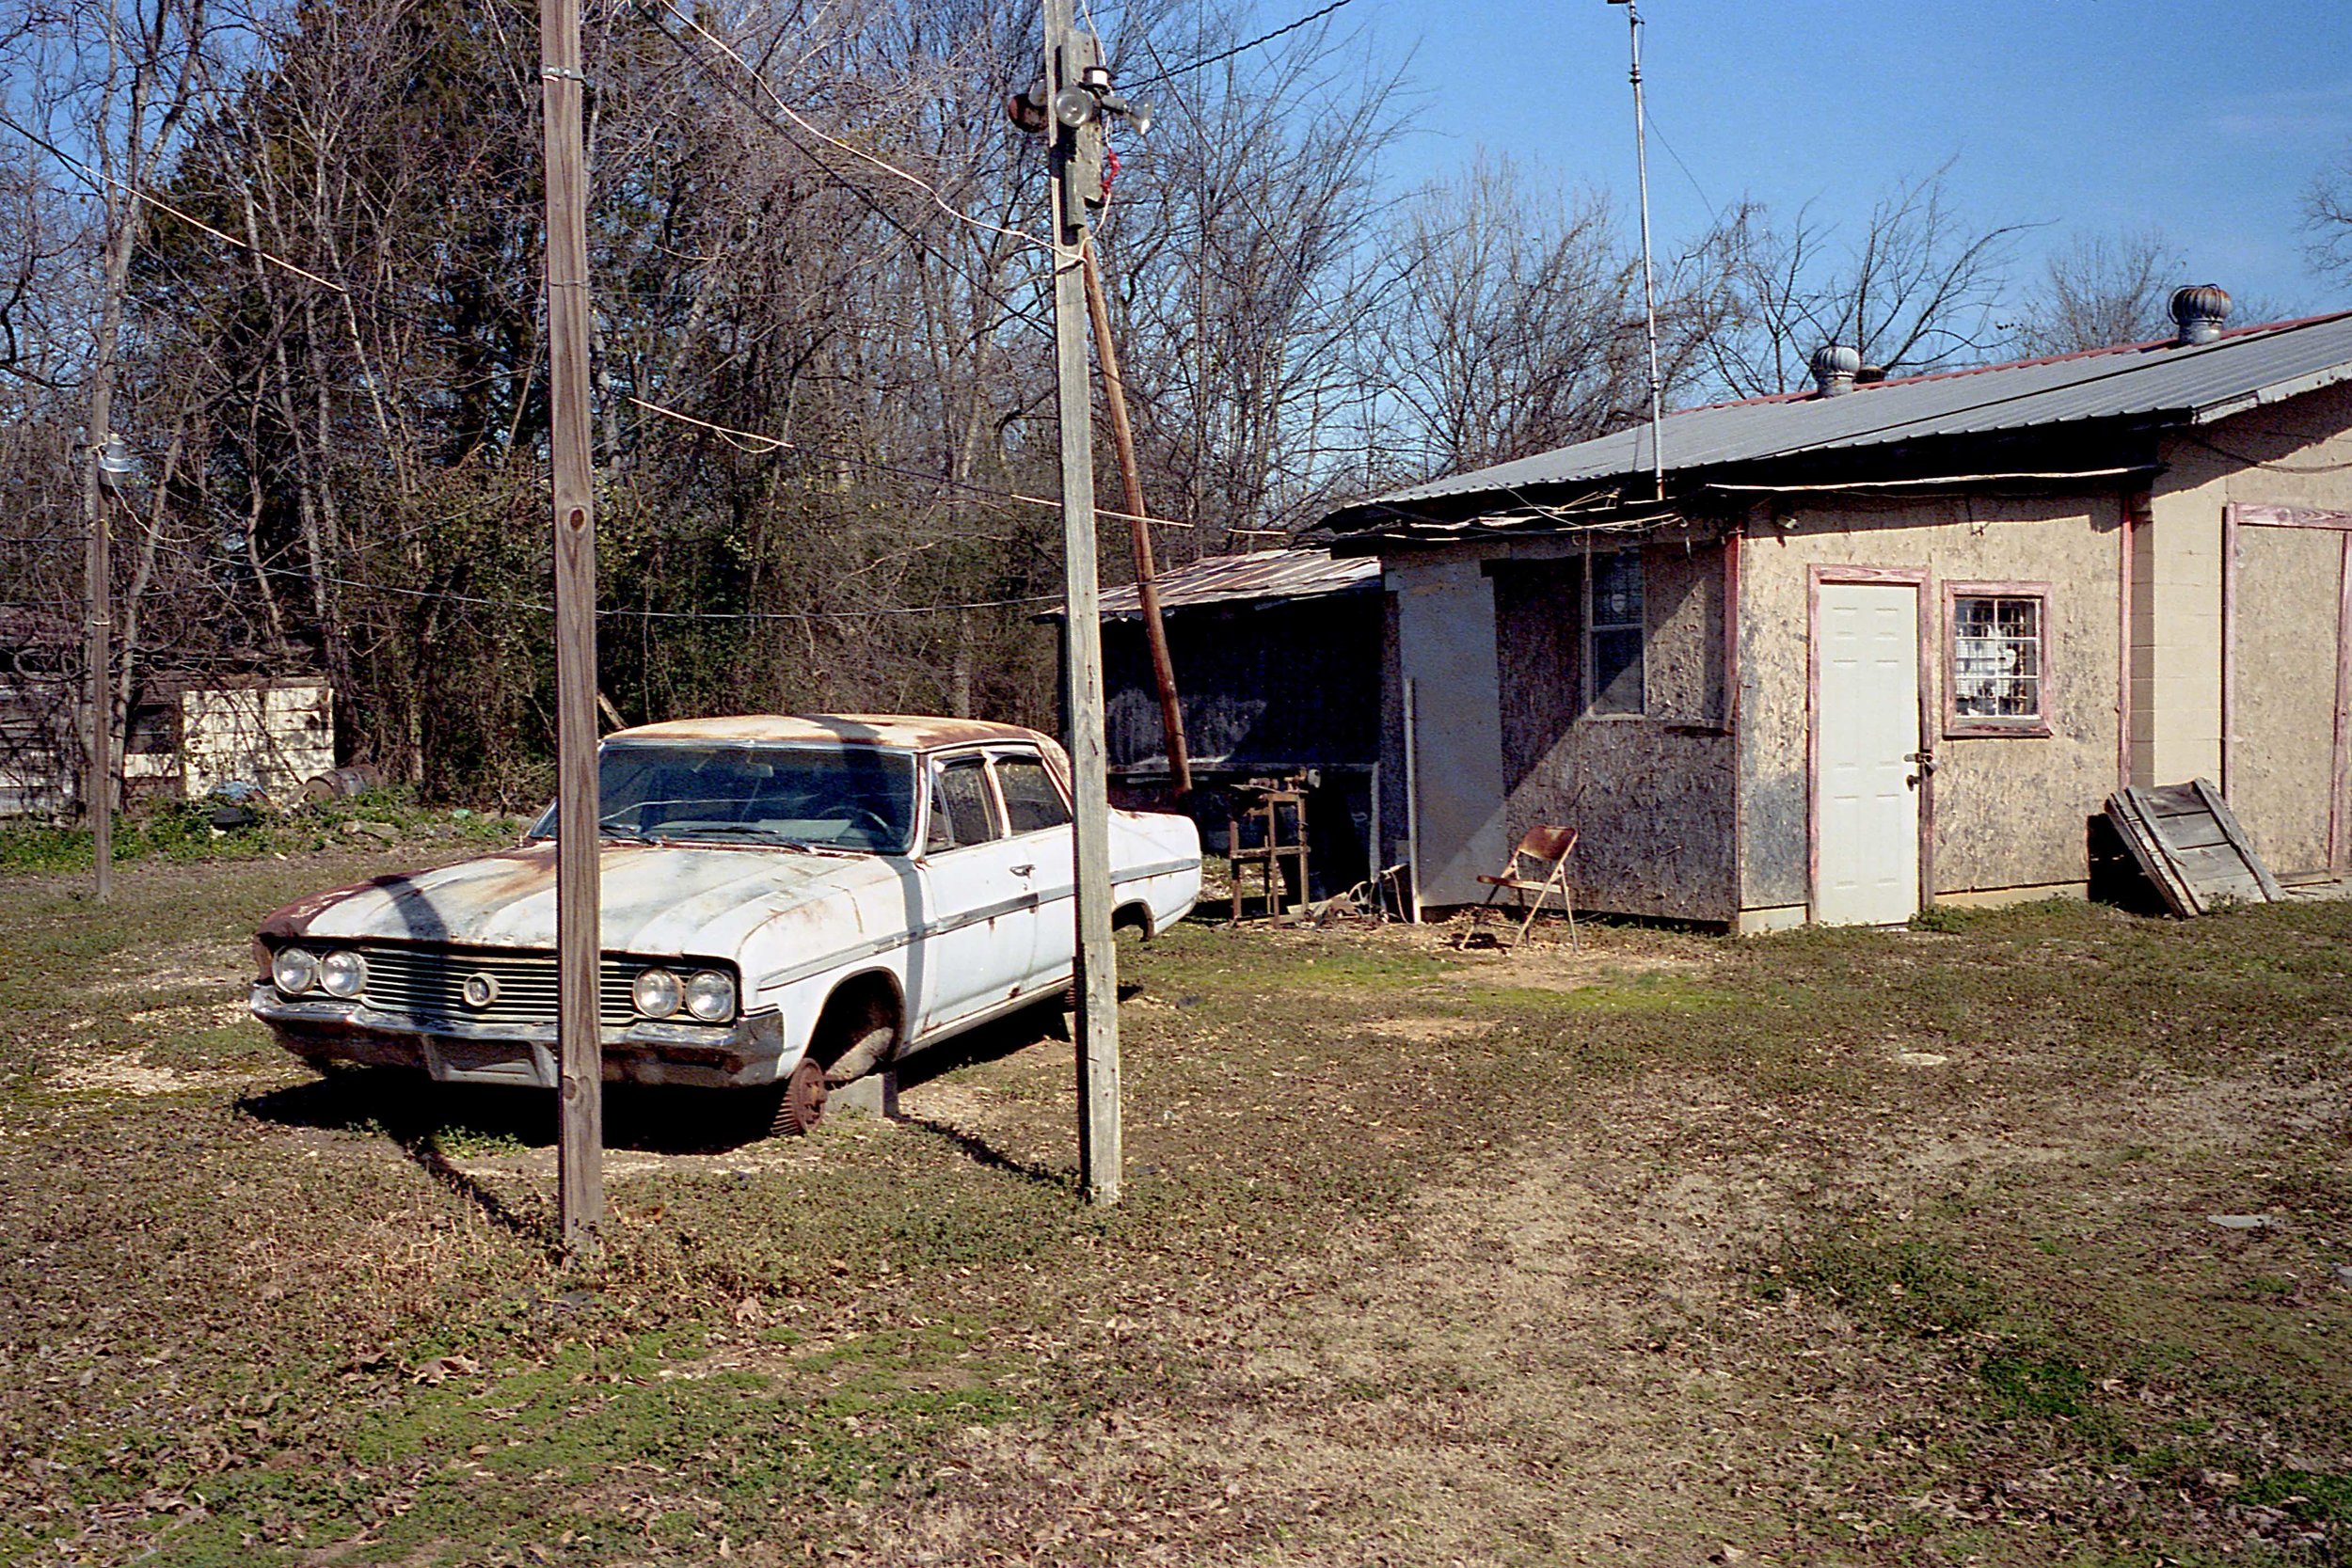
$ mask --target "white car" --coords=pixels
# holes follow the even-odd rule
[[[777,1132],[807,1131],[821,1116],[828,1088],[993,1018],[1061,994],[1074,970],[1074,882],[1067,759],[1052,739],[1017,726],[927,717],[759,716],[660,723],[610,736],[600,752],[603,1077],[610,1081],[769,1089]],[[382,879],[305,898],[272,914],[258,930],[251,1010],[304,1059],[415,1067],[444,1082],[556,1086],[553,808],[515,849],[429,871]],[[1115,811],[1110,815],[1115,925],[1152,936],[1191,911],[1200,888],[1197,829],[1184,816]]]

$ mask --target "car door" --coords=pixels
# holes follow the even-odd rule
[[[1023,861],[1034,866],[1032,880],[1037,898],[1031,989],[1060,984],[1073,971],[1075,948],[1074,878],[1071,808],[1057,779],[1034,749],[1006,749],[991,752],[991,766],[1005,810],[1011,842],[1024,846]]]
[[[1009,836],[983,752],[977,751],[931,757],[928,763],[928,804],[919,870],[924,895],[924,927],[911,949],[908,986],[918,1037],[1011,999],[1028,976],[1035,942],[1037,856],[1025,838]]]

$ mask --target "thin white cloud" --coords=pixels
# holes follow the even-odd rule
[[[2326,86],[2269,91],[2255,100],[2237,99],[2207,112],[2206,128],[2217,135],[2241,140],[2280,141],[2324,141],[2352,134],[2352,81]]]

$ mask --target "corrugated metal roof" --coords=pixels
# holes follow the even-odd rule
[[[1157,581],[1163,610],[1222,603],[1295,600],[1344,593],[1376,582],[1382,570],[1376,561],[1363,558],[1338,560],[1321,549],[1279,549],[1210,558],[1162,575]],[[1133,585],[1104,593],[1100,603],[1105,619],[1139,616],[1139,595]]]
[[[1678,472],[1938,437],[2018,432],[2077,421],[2135,418],[2201,423],[2352,378],[2352,310],[2304,321],[2238,329],[2204,345],[2138,344],[1865,386],[1831,399],[1811,392],[1700,407],[1674,414],[1663,422],[1662,444],[1667,470]],[[1330,514],[1327,526],[1373,521],[1382,510],[1449,498],[1560,484],[1647,478],[1651,432],[1644,425],[1566,448],[1400,490]]]

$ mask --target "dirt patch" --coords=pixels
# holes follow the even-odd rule
[[[108,964],[109,975],[91,990],[100,995],[131,997],[159,995],[197,989],[241,994],[250,980],[247,955],[240,948],[217,942],[197,942],[140,950],[117,958]]]
[[[1491,1021],[1443,1017],[1406,1017],[1370,1022],[1363,1026],[1365,1033],[1417,1043],[1437,1043],[1479,1038],[1492,1032],[1496,1025]]]
[[[243,1001],[173,1006],[138,1010],[124,1015],[125,1022],[160,1028],[219,1028],[245,1022],[252,1017],[249,1005]]]
[[[250,1073],[177,1069],[145,1064],[135,1053],[93,1054],[83,1053],[57,1060],[43,1085],[54,1091],[72,1093],[95,1091],[140,1097],[210,1091],[244,1086],[255,1081]]]
[[[1038,1561],[1260,1562],[1268,1538],[1282,1540],[1285,1563],[1512,1565],[1804,1559],[1837,1542],[1858,1555],[1936,1524],[2074,1534],[2124,1509],[2150,1522],[2185,1505],[2094,1459],[2023,1465],[2001,1448],[1953,1468],[1954,1418],[1986,1397],[1968,1354],[1943,1354],[1940,1340],[1866,1332],[1853,1302],[1816,1283],[1782,1289],[1773,1259],[1790,1241],[1882,1204],[1900,1221],[1954,1186],[2044,1193],[2063,1179],[2073,1214],[2139,1213],[2165,1200],[2171,1178],[2130,1163],[2135,1139],[2158,1134],[2173,1149],[2266,1148],[2283,1127],[2321,1136],[2344,1119],[2325,1087],[2262,1071],[2201,1082],[2155,1074],[2094,1091],[2026,1092],[1963,1113],[1931,1138],[1895,1117],[1919,1070],[1886,1063],[1875,1102],[1756,1107],[1727,1079],[1661,1070],[1645,1074],[1454,1184],[1422,1193],[1403,1228],[1338,1223],[1328,1254],[1276,1266],[1233,1313],[1157,1325],[1202,1346],[1203,1377],[1180,1394],[1131,1402],[1082,1430],[975,1431],[954,1445],[925,1510],[889,1522],[877,1551],[890,1561],[975,1561],[1009,1540],[1034,1544]],[[1365,1028],[1450,1027],[1469,1021],[1401,1019]]]
[[[1132,1406],[1079,1433],[969,1433],[938,1480],[946,1506],[900,1523],[878,1555],[893,1561],[971,1561],[986,1542],[1038,1542],[1042,1561],[1083,1560],[1089,1541],[1118,1541],[1120,1561],[1173,1563],[1258,1560],[1269,1533],[1290,1543],[1284,1562],[1500,1565],[1583,1560],[1699,1561],[1726,1542],[1764,1542],[1781,1533],[1781,1505],[1752,1483],[1687,1494],[1674,1477],[1756,1478],[1802,1459],[1803,1426],[1858,1419],[1883,1378],[1851,1341],[1790,1357],[1788,1310],[1724,1307],[1744,1294],[1742,1266],[1795,1199],[1760,1159],[1671,1170],[1661,1159],[1724,1105],[1724,1085],[1658,1076],[1613,1101],[1607,1127],[1583,1126],[1514,1154],[1473,1183],[1423,1194],[1406,1231],[1345,1227],[1328,1257],[1279,1271],[1243,1315],[1184,1325],[1211,1350],[1206,1381],[1186,1400]],[[1787,1419],[1769,1410],[1797,1393]]]
[[[1462,967],[1447,978],[1448,985],[1573,992],[1642,975],[1702,975],[1720,966],[1721,958],[1615,947],[1580,952],[1548,946],[1521,947],[1499,951],[1471,948],[1461,954]]]

